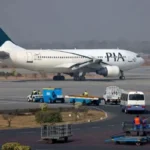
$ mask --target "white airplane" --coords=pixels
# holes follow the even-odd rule
[[[130,51],[118,49],[72,49],[58,50],[50,49],[46,50],[34,49],[36,50],[30,49],[25,49],[19,46],[13,42],[0,27],[0,58],[3,63],[9,66],[12,66],[18,68],[22,68],[34,71],[46,73],[57,73],[57,75],[53,77],[53,80],[65,80],[65,77],[61,73],[70,75],[76,81],[81,81],[85,80],[85,74],[90,72],[94,72],[105,77],[120,77],[120,79],[125,79],[124,72],[138,67],[144,63],[144,59],[138,54]]]

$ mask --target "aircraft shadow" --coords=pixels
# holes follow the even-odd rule
[[[58,140],[54,143],[57,144],[62,144],[67,143],[65,144],[69,143],[67,144],[74,142],[74,140],[72,139],[68,139],[68,141],[66,142],[63,140]],[[40,143],[47,144],[52,144],[51,140],[47,141],[43,141],[45,140],[41,141],[40,142]],[[38,142],[39,142],[39,141],[38,140]]]
[[[126,78],[125,80],[121,80],[116,78],[117,79],[87,79],[84,81],[75,81],[72,79],[67,79],[63,81],[55,81],[56,82],[68,82],[72,81],[77,82],[84,82],[89,81],[87,82],[92,81],[93,83],[93,81],[97,82],[95,81],[106,82],[114,82],[117,81],[118,82],[133,80],[131,81],[136,80],[134,81],[141,80],[150,80],[150,76],[149,78],[141,78],[143,77],[139,78],[133,78],[135,77],[131,78]],[[55,80],[49,79],[43,79],[37,80],[39,79],[35,79],[31,80],[25,80],[11,81],[9,82],[37,82],[37,81],[39,82],[42,81],[40,82],[45,81],[53,81]]]

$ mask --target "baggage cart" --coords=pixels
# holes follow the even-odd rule
[[[142,145],[142,144],[150,142],[150,135],[148,134],[150,131],[150,124],[146,124],[148,125],[144,128],[143,129],[142,125],[137,129],[134,124],[133,122],[129,121],[125,121],[122,123],[122,127],[123,133],[122,135],[117,135],[111,136],[111,138],[104,141],[107,142],[113,142],[117,144],[126,143],[126,144],[129,143],[133,143],[137,145],[138,146]],[[137,131],[139,132],[139,136],[136,136],[131,133],[137,132]],[[144,130],[146,134],[144,135],[140,135],[140,132],[142,132],[142,134]]]
[[[150,136],[131,136],[121,135],[117,135],[119,136],[114,136],[109,139],[105,140],[105,142],[113,142],[117,144],[126,143],[126,144],[131,143],[136,144],[138,146],[143,145],[141,144],[148,143],[150,140]]]
[[[41,127],[41,140],[47,141],[47,142],[51,141],[51,143],[55,143],[57,140],[64,139],[65,142],[67,142],[69,137],[73,136],[72,135],[72,125],[70,124],[61,124],[57,125],[43,124]]]
[[[82,103],[82,105],[94,105],[99,106],[99,105],[103,99],[103,98],[98,97],[94,96],[82,96],[74,95],[71,95],[67,96],[69,99],[70,103],[74,103],[72,104],[78,103]]]
[[[125,134],[126,132],[126,135],[131,135],[131,133],[134,133],[138,131],[139,133],[139,134],[144,132],[145,130],[146,135],[150,134],[150,123],[149,125],[148,123],[144,129],[142,125],[140,125],[138,129],[136,127],[133,122],[129,121],[124,121],[122,124],[122,129]]]

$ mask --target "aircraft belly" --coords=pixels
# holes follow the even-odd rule
[[[35,67],[37,71],[41,70],[42,71],[50,73],[68,72],[68,68],[56,67],[61,64],[61,62],[55,61],[49,61],[51,62],[46,62],[38,63],[40,62],[35,63]]]

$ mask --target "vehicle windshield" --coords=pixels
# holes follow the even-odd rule
[[[130,94],[129,96],[129,100],[144,100],[144,95],[140,94]]]

